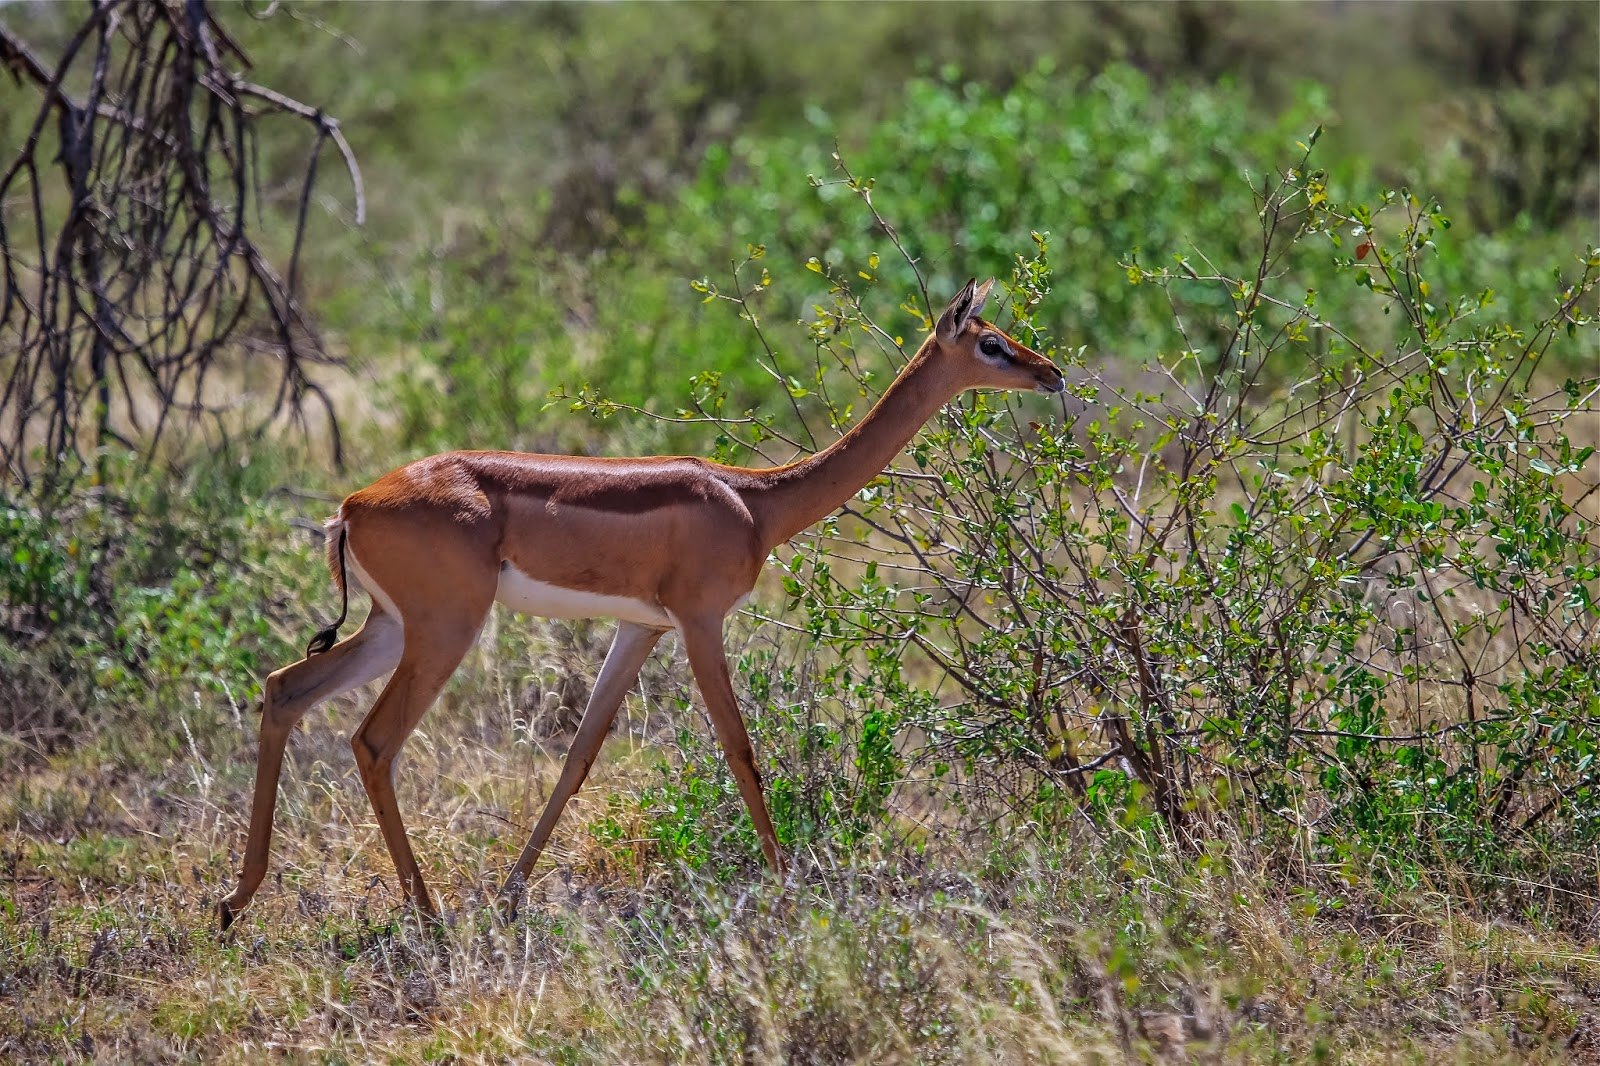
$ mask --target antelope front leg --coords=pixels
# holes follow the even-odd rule
[[[529,875],[567,803],[581,786],[597,756],[618,710],[663,631],[623,621],[619,626],[588,703],[558,780],[542,815],[515,865],[508,875],[500,895],[508,914],[514,915]]]
[[[755,765],[753,751],[731,683],[724,650],[721,617],[692,621],[684,620],[681,631],[693,674],[705,700],[715,731],[749,812],[766,858],[780,881],[785,877],[786,866],[764,799],[761,778]]]

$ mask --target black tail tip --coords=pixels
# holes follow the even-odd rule
[[[306,656],[310,657],[328,651],[337,641],[337,635],[338,629],[337,624],[326,628],[315,634],[307,646]]]

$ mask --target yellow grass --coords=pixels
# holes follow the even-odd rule
[[[665,858],[648,836],[641,793],[671,768],[673,727],[705,728],[696,711],[675,710],[679,667],[662,660],[609,743],[606,757],[565,817],[519,918],[500,923],[486,904],[553,780],[564,740],[513,727],[527,679],[495,651],[494,638],[423,725],[399,773],[401,800],[424,868],[448,912],[444,929],[430,932],[398,906],[390,865],[350,762],[345,738],[366,698],[346,700],[312,717],[291,743],[270,878],[231,936],[216,934],[212,909],[237,865],[254,753],[253,726],[163,765],[102,762],[91,742],[72,755],[6,773],[0,789],[0,1057],[13,1060],[257,1062],[268,1056],[310,1061],[795,1062],[1447,1062],[1593,1055],[1600,962],[1585,944],[1544,929],[1486,920],[1447,890],[1386,898],[1345,871],[1286,888],[1278,861],[1238,839],[1184,860],[1113,833],[1044,841],[1004,822],[984,835],[930,834],[923,847],[890,846],[872,861],[813,847],[800,855],[794,882],[780,889],[734,836],[722,838],[723,872],[688,869]]]

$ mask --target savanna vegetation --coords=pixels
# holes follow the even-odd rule
[[[7,1060],[650,1061],[1600,1061],[1600,187],[1600,24],[1593,4],[215,5],[0,5],[0,237],[6,257],[0,360],[0,1052]],[[970,395],[946,407],[880,480],[777,556],[728,640],[791,877],[772,880],[671,637],[655,655],[511,921],[488,904],[550,790],[610,628],[498,614],[405,751],[398,794],[446,922],[432,929],[404,910],[346,742],[373,689],[318,708],[290,741],[270,881],[226,937],[213,911],[237,871],[251,786],[260,683],[339,609],[322,560],[321,523],[344,493],[405,460],[451,447],[697,455],[773,464],[819,449],[867,411],[967,276],[999,278],[990,316],[1068,372],[1064,397]]]

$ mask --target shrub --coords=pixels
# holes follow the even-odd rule
[[[132,457],[107,456],[108,481],[93,488],[69,484],[59,496],[9,495],[0,504],[6,550],[0,553],[0,639],[14,680],[0,696],[13,707],[9,731],[30,731],[44,748],[93,736],[109,720],[124,726],[121,742],[134,747],[153,735],[159,747],[188,742],[172,729],[172,715],[203,697],[242,707],[256,696],[264,670],[288,659],[290,643],[272,624],[280,612],[295,611],[296,623],[285,631],[298,636],[302,605],[328,593],[312,538],[294,541],[286,508],[270,491],[279,466],[269,461],[244,462],[226,449],[221,454],[194,462],[181,476],[136,466]],[[217,713],[197,715],[198,731],[230,721]],[[141,716],[147,708],[159,713],[148,721]]]
[[[809,644],[839,651],[841,662],[812,669],[805,722],[783,708],[794,676],[759,659],[745,669],[761,713],[791,724],[785,757],[813,735],[850,738],[857,757],[832,790],[865,802],[821,804],[825,831],[860,837],[901,757],[963,782],[992,785],[1047,825],[1082,805],[1106,813],[1145,807],[1178,839],[1194,839],[1221,808],[1265,829],[1318,839],[1337,849],[1409,842],[1392,863],[1433,858],[1482,867],[1530,841],[1587,847],[1600,833],[1595,753],[1600,712],[1600,540],[1595,536],[1597,379],[1565,368],[1594,365],[1599,248],[1556,270],[1534,319],[1506,318],[1493,293],[1442,286],[1434,266],[1460,256],[1441,206],[1401,189],[1368,206],[1337,202],[1308,153],[1266,185],[1221,253],[1143,254],[1120,265],[1129,285],[1167,308],[1166,330],[1141,366],[1099,362],[1081,349],[1055,352],[1073,384],[1057,418],[1038,399],[975,395],[948,406],[894,467],[786,559],[784,586]],[[811,264],[828,288],[796,339],[758,308],[776,286],[766,250],[756,247],[730,283],[701,283],[756,327],[772,368],[788,344],[813,346],[814,370],[791,376],[781,416],[717,419],[725,440],[757,449],[783,439],[822,440],[860,415],[886,384],[877,352],[902,361],[921,327],[915,261],[906,257],[913,286],[894,287],[877,257]],[[1038,234],[1008,281],[1010,329],[1046,349],[1041,313],[1058,284],[1048,237]],[[782,811],[798,783],[778,765],[772,789]],[[872,209],[870,178],[850,179],[845,188]],[[699,403],[713,415],[729,408],[715,387]]]
[[[1163,289],[1122,285],[1118,261],[1161,264],[1174,253],[1240,266],[1259,253],[1259,233],[1238,223],[1257,211],[1280,147],[1328,105],[1322,90],[1309,86],[1283,115],[1262,116],[1238,87],[1159,86],[1131,67],[1113,66],[1092,77],[1055,72],[1046,62],[1002,92],[947,77],[913,80],[895,111],[854,137],[814,110],[809,127],[789,134],[753,134],[708,146],[698,176],[673,196],[647,203],[619,246],[580,262],[557,259],[529,233],[510,230],[460,235],[447,261],[413,272],[427,284],[404,301],[420,318],[403,322],[406,346],[424,341],[395,383],[403,439],[418,448],[464,444],[584,450],[600,431],[562,408],[605,414],[641,407],[664,420],[611,422],[603,429],[609,450],[701,450],[705,435],[672,419],[701,416],[695,402],[717,399],[726,415],[764,408],[773,388],[815,390],[806,345],[780,344],[767,353],[709,308],[685,305],[682,286],[690,278],[704,300],[760,294],[738,309],[780,326],[810,314],[838,274],[905,307],[883,321],[899,341],[923,329],[932,292],[950,292],[980,263],[1006,262],[1040,230],[1052,240],[1051,285],[1038,296],[1037,321],[1066,324],[1072,344],[1116,363],[1171,346],[1172,310]],[[1475,233],[1431,250],[1429,281],[1436,293],[1497,292],[1497,308],[1511,321],[1532,321],[1541,310],[1556,239],[1521,222],[1502,233]],[[1352,328],[1375,329],[1382,310],[1352,286],[1321,286],[1325,266],[1309,246],[1293,245],[1279,263],[1318,291],[1319,313]],[[1232,308],[1220,286],[1187,292],[1189,347],[1216,352],[1230,341]],[[1367,164],[1351,158],[1327,177],[1330,186],[1360,200],[1378,196]],[[1472,178],[1462,167],[1440,166],[1442,189],[1464,194]],[[754,245],[766,254],[730,288],[726,270]],[[778,428],[811,447],[804,422],[772,410]],[[1287,348],[1266,372],[1286,376],[1305,368]],[[861,207],[863,193],[893,202],[893,222]],[[551,389],[562,403],[541,410]],[[916,250],[913,266],[895,243]]]

